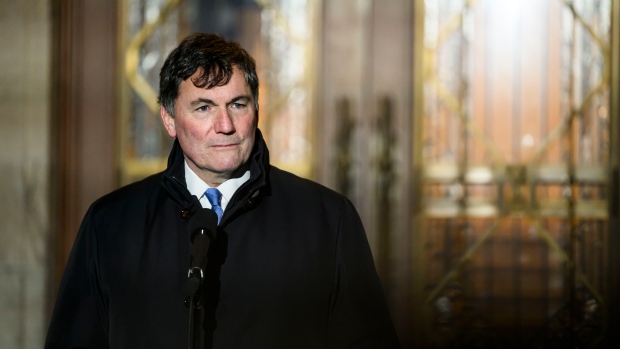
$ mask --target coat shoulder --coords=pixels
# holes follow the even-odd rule
[[[306,178],[300,177],[292,173],[280,169],[273,166],[271,168],[270,175],[272,186],[272,190],[288,194],[298,198],[319,197],[323,200],[348,201],[346,197],[330,188]]]
[[[298,209],[306,213],[319,211],[331,212],[327,215],[332,216],[335,212],[346,213],[344,212],[358,214],[352,202],[345,196],[323,185],[308,179],[303,178],[289,172],[273,167],[270,173],[271,185],[271,193],[281,206],[288,211]]]
[[[104,195],[91,204],[91,210],[96,211],[107,210],[131,206],[135,207],[145,203],[157,196],[162,189],[161,184],[163,174],[162,172],[154,174],[143,179],[121,187],[109,193]]]

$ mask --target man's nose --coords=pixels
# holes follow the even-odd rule
[[[216,118],[214,125],[215,131],[218,133],[222,133],[226,134],[233,133],[235,130],[234,124],[231,116],[229,110],[226,108],[217,113]]]

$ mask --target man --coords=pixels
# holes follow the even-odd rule
[[[180,348],[188,346],[188,272],[192,247],[190,240],[192,217],[204,207],[221,213],[216,238],[211,244],[205,280],[201,291],[205,312],[202,327],[209,348],[392,348],[398,345],[361,222],[353,206],[348,199],[317,184],[278,169],[269,164],[268,150],[258,129],[258,80],[253,59],[237,44],[209,34],[194,34],[185,39],[168,57],[160,73],[161,116],[167,133],[176,139],[165,171],[110,193],[93,203],[84,219],[66,268],[47,337],[46,348]],[[209,193],[216,189],[221,193],[221,201],[210,202]]]

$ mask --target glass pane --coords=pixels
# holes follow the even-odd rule
[[[518,346],[560,347],[567,343],[591,343],[602,333],[605,259],[604,247],[607,228],[607,169],[609,165],[609,38],[611,5],[609,1],[541,1],[537,0],[469,1],[425,1],[423,150],[424,183],[423,187],[426,227],[423,238],[428,266],[426,276],[427,306],[434,319],[428,340],[435,348],[478,343],[484,348],[509,341]]]

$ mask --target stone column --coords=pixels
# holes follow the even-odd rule
[[[0,284],[0,348],[39,348],[43,346],[47,323],[47,295],[49,220],[50,97],[50,33],[51,29],[50,4],[49,0],[0,1],[0,108],[0,189]]]

